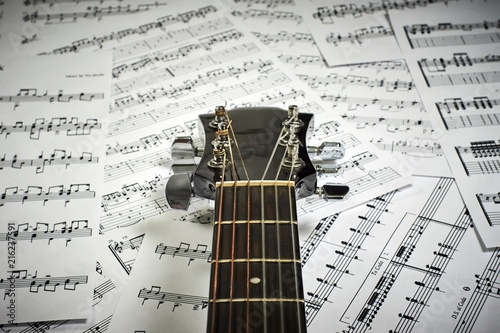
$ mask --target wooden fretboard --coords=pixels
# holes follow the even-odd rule
[[[294,182],[289,181],[227,181],[217,186],[209,301],[207,332],[214,333],[269,332],[306,333],[306,328],[295,198]]]

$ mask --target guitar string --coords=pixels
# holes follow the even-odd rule
[[[296,260],[297,260],[295,250],[297,245],[295,243],[295,232],[293,220],[295,203],[290,192],[290,188],[287,188],[288,197],[289,205],[290,226],[292,242],[293,266],[294,275],[295,279],[295,289],[296,299],[299,300],[298,272]],[[297,326],[300,333],[302,332],[301,320],[299,315],[300,313],[300,303],[297,301],[296,304],[296,310]],[[288,177],[288,181],[290,182],[292,178],[293,174],[293,170],[297,161],[297,157],[293,154],[291,162],[291,168]],[[286,149],[285,149],[279,169],[276,175],[276,180],[280,172],[281,172],[284,165],[284,161],[286,156]]]
[[[266,261],[265,242],[265,236],[264,209],[265,205],[264,198],[264,189],[263,182],[266,175],[270,168],[271,162],[276,154],[277,149],[279,145],[280,140],[284,137],[284,127],[282,127],[279,135],[267,164],[262,176],[260,184],[261,200],[261,228],[262,250],[262,265],[263,299],[263,310],[264,326],[264,332],[267,332],[267,321],[264,319],[267,318],[267,311],[266,300],[267,290],[265,262]],[[275,179],[275,185],[276,183],[277,175]],[[281,278],[280,281],[281,284]]]
[[[238,141],[234,132],[231,121],[227,112],[226,115],[229,124],[228,128],[231,134],[230,137],[232,137],[247,181],[247,254],[246,273],[247,277],[246,284],[246,293],[247,297],[246,306],[246,321],[247,333],[249,330],[249,311],[250,267],[250,195],[249,178],[245,163],[238,145]],[[237,194],[236,177],[236,170],[233,177],[234,182],[233,197],[233,211],[232,234],[232,245],[231,249],[232,255],[231,263],[230,302],[229,328],[229,332],[231,332],[232,306],[233,285],[234,275],[234,255],[235,251],[236,215]],[[233,167],[233,170],[235,170],[235,161],[231,145],[231,141],[229,141],[229,149]]]
[[[217,302],[215,302],[217,294],[218,272],[219,259],[220,249],[220,240],[222,221],[222,206],[224,182],[224,178],[225,172],[222,172],[221,178],[221,182],[219,194],[218,220],[217,231],[217,235],[216,246],[214,276],[213,289],[212,302],[213,300],[212,309],[212,327],[211,331],[215,333],[216,318],[216,314]],[[226,164],[226,156],[227,155],[223,154],[223,170],[225,170]]]

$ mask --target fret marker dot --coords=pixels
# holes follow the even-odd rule
[[[253,284],[257,284],[261,282],[261,279],[257,277],[252,277],[250,280],[251,283]]]

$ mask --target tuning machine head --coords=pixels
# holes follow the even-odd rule
[[[165,194],[168,205],[175,209],[181,209],[186,210],[188,209],[193,192],[192,183],[192,174],[197,166],[195,159],[203,150],[195,146],[191,137],[189,136],[182,136],[174,138],[171,148],[171,157],[173,161],[172,167],[171,167],[174,174],[168,179],[165,189]]]
[[[327,141],[322,143],[318,146],[308,146],[308,153],[313,154],[312,158],[316,157],[320,159],[325,162],[333,161],[341,159],[345,156],[345,148],[344,144],[340,142],[331,141]]]

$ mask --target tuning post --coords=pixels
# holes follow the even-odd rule
[[[299,117],[299,108],[295,105],[290,105],[288,108],[288,114],[287,118],[283,123],[283,128],[284,134],[280,140],[280,145],[284,146],[288,145],[289,139],[292,134],[296,135],[304,125],[303,121]]]
[[[215,116],[213,120],[209,123],[209,126],[215,129],[219,129],[219,124],[226,124],[227,127],[228,121],[227,114],[224,106],[216,106],[215,111]]]
[[[213,170],[227,169],[231,162],[227,158],[227,152],[231,143],[229,136],[228,123],[226,122],[218,122],[218,129],[216,132],[216,138],[212,141],[213,151],[213,155],[212,159],[208,163],[208,167]]]
[[[289,137],[288,142],[286,148],[286,153],[285,157],[283,161],[283,167],[290,171],[294,173],[299,172],[303,168],[305,164],[299,156],[299,147],[300,143],[297,137],[296,133],[298,132],[295,127],[296,125],[292,123],[290,126]]]

